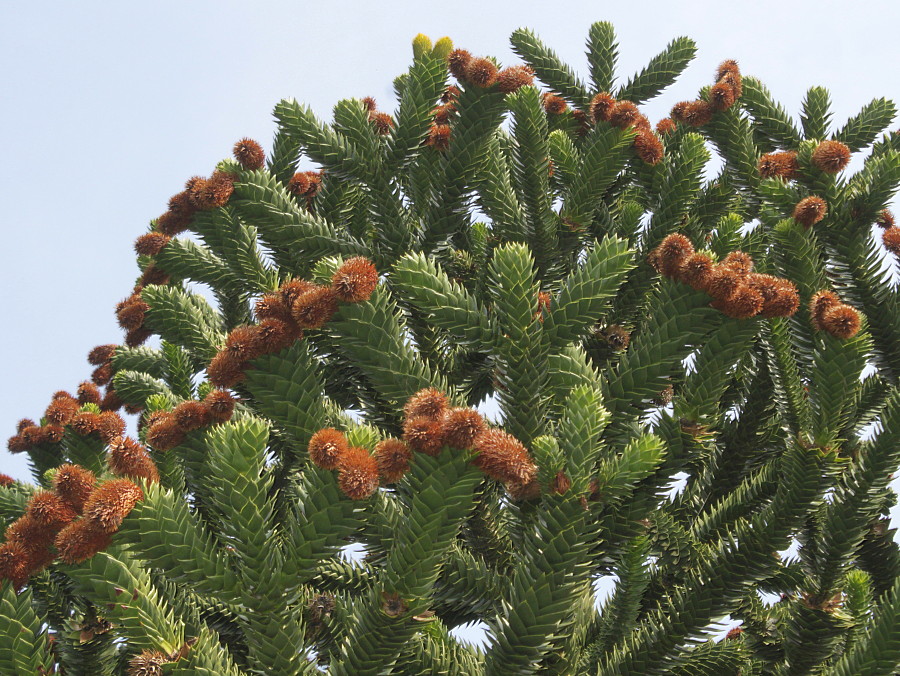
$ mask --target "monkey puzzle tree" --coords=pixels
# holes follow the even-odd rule
[[[900,134],[881,135],[896,113],[892,103],[876,99],[840,128],[832,128],[828,92],[810,88],[798,124],[759,83],[725,60],[709,86],[653,128],[638,106],[661,93],[694,57],[693,41],[679,37],[625,84],[615,86],[616,42],[611,25],[597,22],[588,37],[589,83],[582,80],[529,30],[516,30],[511,43],[526,65],[507,67],[419,35],[411,68],[394,81],[399,104],[390,115],[369,99],[340,101],[329,125],[292,99],[276,105],[277,132],[270,153],[245,138],[208,178],[194,177],[136,242],[141,279],[116,310],[125,344],[99,346],[88,355],[95,372],[74,394],[56,392],[40,423],[22,420],[9,450],[29,453],[37,486],[2,479],[0,513],[7,527],[0,553],[0,669],[5,674],[583,674],[891,674],[900,662],[900,555],[886,516],[895,499],[888,482],[900,459],[900,304],[890,276],[900,250],[900,234],[887,207],[900,179]],[[484,650],[460,641],[451,629],[478,620],[489,627]],[[710,641],[710,626],[727,615],[743,623],[720,642]],[[615,575],[612,594],[598,604],[595,581]],[[127,436],[121,406],[139,417],[137,437]],[[852,155],[872,147],[857,173],[844,172]],[[724,162],[717,176],[705,175],[713,150]],[[322,170],[297,172],[302,156]],[[795,541],[797,556],[780,556]]]

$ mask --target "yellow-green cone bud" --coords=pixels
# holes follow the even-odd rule
[[[432,50],[432,56],[442,60],[446,58],[453,49],[453,41],[448,37],[446,36],[439,39]]]
[[[432,43],[430,38],[421,33],[416,35],[412,42],[413,48],[414,58],[417,59],[432,51]]]

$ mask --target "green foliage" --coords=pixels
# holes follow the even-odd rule
[[[26,571],[15,566],[40,551],[17,534],[41,510],[37,486],[0,486],[0,521],[10,542],[0,545],[0,673],[470,675],[893,674],[900,667],[900,554],[887,518],[897,499],[889,484],[900,462],[900,306],[894,281],[896,258],[885,258],[871,228],[900,185],[900,146],[895,133],[878,138],[892,122],[896,107],[877,98],[835,131],[826,88],[810,88],[795,119],[755,77],[743,77],[743,96],[700,126],[679,125],[661,137],[663,159],[647,165],[640,145],[648,141],[643,122],[625,128],[592,118],[591,99],[601,91],[640,105],[671,85],[697,52],[691,39],[678,37],[624,84],[616,71],[619,47],[610,23],[590,26],[585,80],[527,28],[513,32],[514,52],[534,71],[535,82],[506,91],[461,78],[458,92],[447,92],[449,37],[435,43],[422,34],[414,39],[411,68],[394,82],[398,99],[391,123],[380,127],[370,100],[344,99],[335,105],[331,122],[292,99],[274,109],[278,128],[266,164],[225,160],[217,168],[234,179],[233,191],[210,209],[201,192],[184,234],[142,258],[170,278],[141,280],[143,327],[162,339],[151,346],[118,347],[94,378],[113,376],[102,404],[86,388],[79,403],[54,405],[47,416],[76,415],[61,431],[45,418],[38,432],[24,425],[10,447],[29,446],[32,470],[43,491],[53,488],[57,467],[70,462],[92,470],[102,482],[124,474],[139,483],[143,498],[134,505],[100,501],[106,487],[75,524],[105,524],[112,544],[97,533],[93,556],[69,556]],[[746,252],[754,261],[752,275],[796,290],[798,311],[735,318],[738,297],[700,277],[691,278],[673,253],[686,236],[718,276],[765,290],[732,252]],[[832,176],[813,166],[813,150],[823,140],[843,142],[853,154],[873,147],[859,169]],[[823,290],[859,312],[859,328],[842,334],[830,311],[810,315],[810,301]],[[142,409],[134,447],[117,441],[113,391],[131,410]],[[761,177],[759,163],[764,152],[797,151],[797,170],[789,177]],[[201,403],[228,378],[235,411],[226,422]],[[810,228],[793,216],[801,199],[822,197],[828,213]],[[446,396],[450,411],[411,410],[410,397],[434,387]],[[490,629],[483,648],[467,644],[458,629],[479,621]],[[318,166],[315,189],[302,191],[301,160]],[[726,615],[743,624],[724,641],[712,636]],[[543,93],[566,99],[567,111],[547,110]],[[161,671],[137,671],[140,659],[164,662]],[[153,463],[160,476],[121,466]],[[599,604],[596,589],[601,579],[613,586]],[[758,593],[778,594],[781,601],[767,606]],[[723,162],[717,176],[709,173],[712,156]],[[461,415],[476,420],[469,440]]]

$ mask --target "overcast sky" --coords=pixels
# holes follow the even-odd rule
[[[91,373],[85,357],[91,346],[122,340],[112,309],[130,290],[137,273],[131,244],[190,175],[207,175],[238,138],[249,135],[268,146],[274,132],[271,111],[281,97],[296,97],[327,119],[339,98],[375,96],[383,109],[393,109],[392,79],[411,62],[410,38],[421,31],[435,38],[445,35],[477,55],[495,55],[505,64],[516,63],[507,38],[516,27],[530,26],[569,63],[586,75],[583,47],[590,23],[603,19],[614,23],[620,42],[619,77],[625,80],[677,35],[688,35],[698,43],[698,56],[677,84],[644,109],[653,121],[665,116],[673,103],[694,96],[724,58],[738,59],[744,73],[759,77],[795,116],[803,95],[811,84],[830,88],[837,125],[876,96],[900,100],[898,26],[900,2],[870,2],[639,2],[425,2],[321,3],[274,1],[54,2],[1,3],[0,84],[4,100],[0,114],[9,159],[0,167],[0,224],[4,245],[0,247],[0,312],[6,327],[0,334],[5,387],[0,389],[0,434],[10,436],[19,417],[39,418],[55,389],[73,389]],[[26,480],[25,455],[12,456],[0,450],[0,471]]]

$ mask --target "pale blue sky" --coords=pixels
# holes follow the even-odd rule
[[[207,174],[238,138],[249,135],[268,146],[274,130],[270,112],[279,99],[291,96],[311,105],[324,119],[339,98],[374,95],[385,110],[393,107],[391,82],[411,61],[410,39],[417,33],[452,37],[456,45],[515,64],[507,38],[516,27],[531,26],[567,61],[586,74],[583,47],[589,24],[600,19],[614,22],[620,43],[620,76],[625,79],[676,36],[689,35],[698,43],[699,55],[676,85],[645,108],[652,120],[664,116],[674,102],[694,96],[723,58],[737,58],[744,72],[761,78],[790,112],[795,113],[808,85],[825,85],[831,90],[838,125],[876,96],[900,100],[900,84],[895,67],[900,57],[895,31],[900,15],[900,2],[686,2],[472,2],[346,2],[339,4],[279,1],[235,2],[6,2],[0,4],[3,103],[0,115],[9,160],[0,167],[0,229],[6,244],[0,248],[0,310],[7,326],[0,336],[5,387],[0,390],[0,433],[10,436],[19,417],[39,418],[53,390],[74,388],[91,373],[84,355],[96,344],[121,341],[112,307],[127,294],[137,273],[131,244],[190,175]],[[26,479],[25,455],[12,457],[0,449],[0,471]]]

